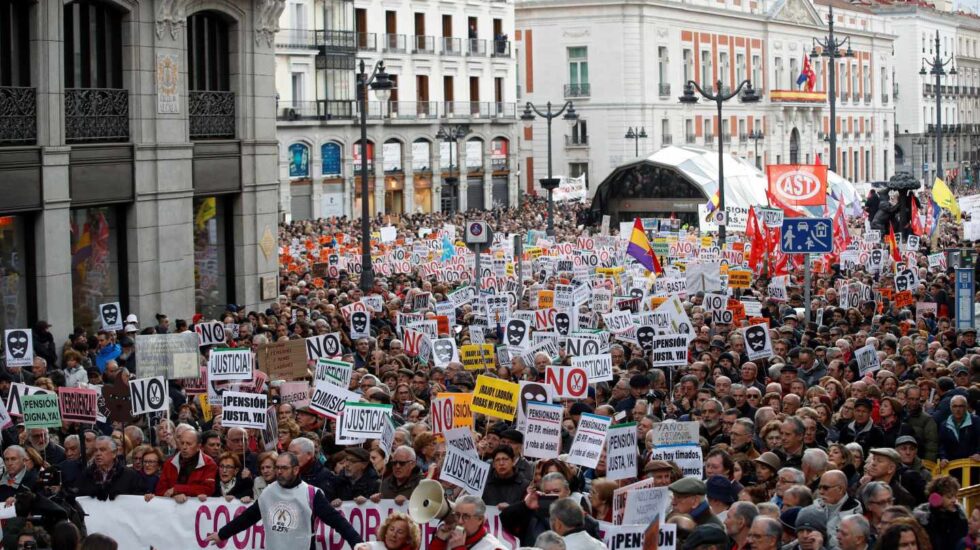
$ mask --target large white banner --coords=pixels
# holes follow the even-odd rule
[[[79,498],[78,501],[86,511],[86,523],[89,533],[103,533],[115,539],[121,548],[129,550],[186,550],[214,548],[204,537],[218,530],[248,507],[237,500],[229,503],[219,498],[210,498],[204,503],[192,498],[183,504],[176,504],[172,499],[159,497],[145,503],[142,496],[121,496],[112,501],[100,501],[90,498]],[[340,511],[365,541],[376,540],[376,532],[385,518],[395,511],[408,512],[408,505],[396,506],[392,500],[384,500],[376,504],[369,501],[361,505],[345,501]],[[264,528],[260,523],[240,533],[221,547],[242,550],[259,550],[264,548]],[[315,549],[320,550],[342,550],[350,548],[337,533],[320,523],[315,535]],[[504,532],[499,521],[499,511],[494,507],[487,507],[487,519],[489,530],[509,549],[520,547],[518,541],[512,536]],[[423,527],[421,550],[426,550],[439,522],[435,520]]]

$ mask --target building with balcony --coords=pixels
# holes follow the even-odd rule
[[[156,312],[189,320],[197,311],[213,319],[231,302],[254,308],[277,294],[277,198],[273,36],[283,2],[103,0],[38,1],[0,0],[0,201],[0,289],[3,301],[0,330],[28,326],[41,319],[50,322],[57,339],[77,326],[98,330],[100,305],[120,301],[123,314],[136,313],[144,326],[153,326]]]
[[[942,108],[941,121],[943,177],[948,181],[977,181],[977,170],[980,165],[980,38],[980,20],[973,16],[948,12],[911,4],[877,5],[874,13],[890,22],[896,34],[895,57],[908,62],[896,64],[894,70],[896,114],[895,123],[895,165],[930,184],[936,178],[937,96]],[[926,66],[926,75],[920,75],[921,59],[934,59],[937,32],[943,59],[952,58],[953,64],[946,67],[947,74],[954,66],[957,73],[940,76],[940,85],[936,87],[936,78]]]
[[[362,59],[369,69],[382,59],[396,86],[388,100],[382,103],[370,92],[366,101],[369,208],[374,213],[399,214],[517,204],[517,168],[516,69],[513,44],[513,3],[497,0],[472,0],[456,3],[435,3],[430,0],[410,0],[395,4],[372,0],[298,0],[282,13],[276,41],[276,113],[279,142],[280,206],[288,220],[361,214],[360,104],[357,100],[357,66]],[[470,132],[457,142],[442,141],[436,137],[443,125],[465,126]]]
[[[834,2],[837,35],[850,37],[854,57],[838,60],[837,127],[839,134],[848,133],[848,140],[838,140],[838,171],[853,181],[883,179],[894,173],[892,142],[888,135],[894,121],[894,102],[890,103],[893,31],[867,7],[834,0],[703,0],[598,4],[572,0],[518,0],[515,12],[517,47],[525,52],[518,57],[519,100],[536,104],[573,102],[580,119],[574,128],[554,125],[554,173],[572,176],[586,174],[592,190],[616,167],[635,158],[634,141],[625,137],[629,127],[644,127],[650,138],[639,141],[641,158],[672,144],[691,144],[716,150],[720,134],[723,149],[756,164],[828,161],[830,144],[817,134],[830,132],[826,57],[812,63],[817,78],[814,94],[801,94],[796,82],[813,39],[826,36],[827,2]],[[762,97],[761,102],[745,106],[734,100],[725,103],[722,120],[718,120],[715,104],[703,100],[692,107],[677,101],[689,79],[708,89],[720,80],[726,92],[748,78]],[[546,166],[536,160],[546,158],[546,123],[539,118],[525,135],[519,154],[525,184],[530,192],[546,174]],[[560,133],[573,136],[577,130],[579,137],[561,142]],[[759,140],[748,139],[759,129],[765,136]]]

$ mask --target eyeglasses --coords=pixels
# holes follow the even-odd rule
[[[157,460],[142,460],[141,462],[144,466],[149,465],[158,465],[160,462]]]
[[[873,505],[880,506],[891,505],[894,501],[893,497],[888,499],[878,500],[872,500],[868,501],[868,505]]]
[[[395,466],[404,466],[412,463],[413,461],[409,460],[405,461],[397,461],[393,460],[392,462],[391,460],[391,464]]]
[[[464,521],[468,521],[472,519],[482,519],[482,517],[478,515],[474,514],[462,513],[457,513],[456,515],[459,520]]]

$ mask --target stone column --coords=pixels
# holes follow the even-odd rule
[[[414,195],[415,193],[414,184],[414,175],[410,165],[405,171],[403,195],[403,214],[411,215],[414,211],[415,205]]]
[[[458,153],[458,160],[456,163],[458,175],[458,189],[459,203],[458,210],[462,212],[466,211],[468,207],[468,183],[466,159],[466,152],[465,139],[456,141]]]
[[[442,179],[442,169],[440,153],[441,149],[441,141],[435,140],[430,150],[430,165],[432,174],[431,189],[432,212],[441,212],[441,197],[443,184]]]
[[[484,202],[485,208],[492,208],[493,200],[493,164],[491,155],[492,144],[490,138],[484,141],[483,149],[484,197]]]
[[[311,153],[311,168],[310,172],[312,177],[310,198],[311,204],[311,218],[316,219],[322,216],[322,196],[323,192],[322,163],[322,159],[319,150],[314,149]]]
[[[385,178],[383,160],[383,145],[380,141],[375,143],[374,183],[375,181],[374,196],[374,206],[373,213],[385,213]]]

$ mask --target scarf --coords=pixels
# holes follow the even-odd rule
[[[188,459],[178,458],[179,462],[179,469],[177,479],[177,484],[186,484],[188,481],[190,476],[196,468],[199,457],[195,455]]]
[[[464,544],[465,548],[470,549],[487,535],[488,532],[485,524],[484,526],[483,524],[477,532],[470,536],[466,537]]]

